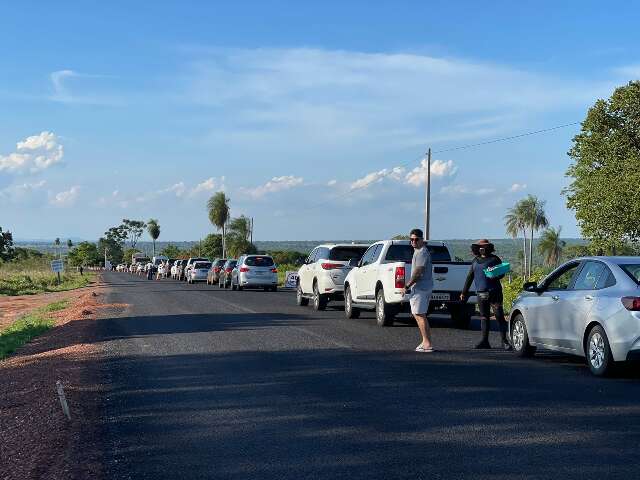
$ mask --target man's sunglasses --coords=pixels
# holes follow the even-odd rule
[[[422,237],[411,237],[410,240],[410,242],[415,242],[422,239],[420,238]]]

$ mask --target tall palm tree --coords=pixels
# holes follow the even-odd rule
[[[147,223],[147,230],[149,234],[152,239],[153,245],[153,256],[155,256],[155,243],[158,238],[160,234],[160,227],[157,219],[156,219],[151,218]]]
[[[564,249],[567,243],[560,238],[562,227],[558,227],[558,229],[548,228],[542,233],[538,247],[539,252],[543,256],[545,264],[548,266],[554,267],[558,265]]]
[[[528,276],[529,278],[532,273],[533,255],[533,239],[534,233],[544,228],[548,227],[549,223],[544,209],[546,202],[539,200],[536,196],[530,195],[522,201],[522,206],[526,222],[526,226],[530,232]]]
[[[61,253],[59,248],[61,244],[60,238],[58,236],[54,241],[55,248],[57,253],[60,259]]]
[[[69,240],[68,238],[67,242],[67,246],[69,250],[70,249],[73,247],[73,243],[70,238]]]
[[[520,233],[522,233],[523,243],[523,278],[526,278],[527,272],[527,242],[525,213],[522,205],[522,201],[518,201],[515,205],[508,210],[504,218],[506,230],[507,234],[516,239]]]
[[[219,229],[217,230],[222,230],[223,250],[222,258],[226,258],[226,241],[225,237],[226,231],[226,225],[229,219],[230,214],[229,199],[224,192],[221,191],[216,193],[208,200],[207,205],[208,215],[211,223]]]

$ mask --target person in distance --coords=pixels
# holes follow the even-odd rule
[[[418,325],[422,338],[422,342],[415,350],[421,353],[429,353],[433,352],[433,348],[431,340],[431,332],[427,316],[433,284],[432,260],[429,252],[425,245],[422,229],[413,229],[410,233],[410,242],[414,249],[412,261],[411,277],[405,288],[405,294],[410,295],[409,301],[412,313]]]
[[[503,275],[494,278],[490,278],[485,275],[486,268],[494,267],[501,264],[502,260],[494,253],[496,247],[485,238],[471,245],[471,249],[474,256],[463,290],[460,297],[461,301],[466,302],[471,284],[475,281],[478,305],[482,319],[481,327],[482,339],[474,348],[479,349],[490,349],[489,337],[491,308],[493,309],[500,330],[503,349],[511,350],[511,345],[507,337],[507,323],[504,316],[502,287],[500,280],[505,276]]]

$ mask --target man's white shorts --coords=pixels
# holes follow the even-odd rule
[[[432,291],[428,290],[421,290],[413,289],[409,301],[412,314],[426,315],[428,311]]]

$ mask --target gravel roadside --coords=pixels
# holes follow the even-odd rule
[[[6,480],[103,478],[99,426],[102,396],[100,364],[102,350],[96,325],[97,311],[104,309],[120,309],[120,305],[106,305],[102,302],[105,287],[99,281],[98,285],[73,292],[64,292],[71,302],[69,307],[55,314],[56,326],[19,350],[0,364],[0,479]],[[57,380],[62,382],[71,414],[71,421],[64,416],[56,391]]]

